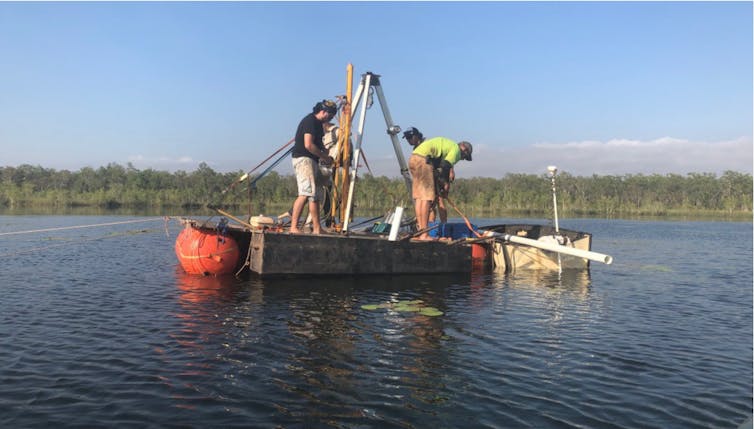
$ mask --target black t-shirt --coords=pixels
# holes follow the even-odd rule
[[[324,132],[323,129],[322,122],[315,117],[314,113],[310,113],[302,119],[298,126],[295,137],[295,144],[292,153],[292,157],[295,158],[305,156],[317,160],[318,158],[313,154],[307,150],[304,144],[304,134],[308,133],[312,135],[314,144],[324,152],[325,150],[322,140]]]

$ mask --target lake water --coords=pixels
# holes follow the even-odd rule
[[[180,227],[176,221],[122,216],[0,216],[0,254],[3,262],[0,305],[0,427],[179,427],[454,428],[458,427],[537,428],[735,428],[752,414],[752,223],[631,221],[587,219],[561,219],[561,227],[594,233],[593,250],[615,257],[614,265],[593,264],[590,272],[542,273],[476,273],[458,276],[417,276],[263,281],[255,278],[197,278],[182,273],[172,248]],[[431,318],[392,307],[366,311],[362,305],[391,303],[415,299],[444,313]],[[520,223],[522,219],[471,219],[475,224]],[[7,233],[51,228],[67,228],[21,234]],[[112,225],[73,229],[69,227],[105,223]]]

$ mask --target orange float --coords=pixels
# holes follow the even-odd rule
[[[183,269],[189,274],[214,275],[225,274],[233,272],[239,260],[239,246],[232,237],[220,235],[215,230],[201,230],[188,225],[177,237],[175,245],[176,255]]]

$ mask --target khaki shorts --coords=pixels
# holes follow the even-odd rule
[[[412,178],[412,195],[413,199],[428,201],[434,201],[436,197],[435,188],[434,170],[431,164],[427,163],[426,158],[418,155],[412,154],[409,160],[409,168]]]
[[[325,181],[320,171],[318,162],[311,158],[303,156],[302,157],[292,158],[293,166],[296,177],[298,192],[298,196],[308,196],[310,201],[322,201],[324,191],[323,186]]]

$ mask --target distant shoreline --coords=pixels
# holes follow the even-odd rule
[[[244,172],[218,173],[203,163],[193,172],[178,171],[174,173],[110,164],[97,169],[85,168],[75,172],[48,169],[38,166],[0,167],[0,213],[25,214],[119,214],[215,214],[205,207],[210,204],[226,208],[228,212],[276,215],[287,211],[296,197],[296,181],[294,175],[281,175],[273,171],[261,178],[252,174],[246,180],[238,181]],[[752,220],[752,174],[727,171],[719,176],[709,173],[670,174],[578,177],[564,172],[556,176],[556,190],[559,216],[564,218],[736,220]],[[500,179],[477,177],[457,179],[451,186],[450,199],[465,216],[472,218],[550,218],[552,213],[552,182],[547,175],[509,173]],[[396,206],[413,207],[403,179],[365,174],[359,177],[354,196],[354,216],[378,217]],[[449,210],[449,218],[458,214]]]

